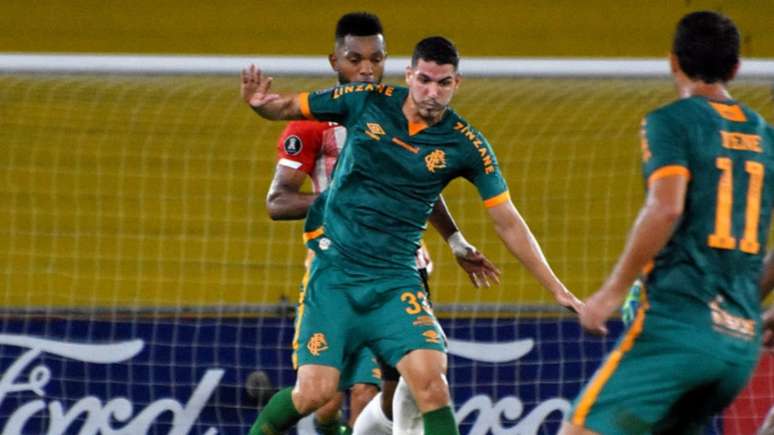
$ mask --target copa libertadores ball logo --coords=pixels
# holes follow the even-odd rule
[[[303,146],[303,142],[299,137],[295,135],[291,135],[286,138],[284,142],[284,149],[287,154],[292,156],[297,155],[302,151]]]

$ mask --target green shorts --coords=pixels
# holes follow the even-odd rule
[[[370,384],[380,388],[381,382],[381,369],[375,357],[370,349],[363,347],[351,358],[346,361],[340,375],[339,388],[340,391],[345,391],[357,384]]]
[[[366,272],[354,268],[345,270],[326,257],[334,253],[318,253],[313,262],[300,306],[297,326],[296,355],[298,365],[315,364],[337,367],[344,376],[347,372],[346,362],[356,357],[361,348],[366,347],[387,364],[395,366],[406,353],[418,349],[430,349],[446,352],[446,339],[429,305],[419,273],[409,271],[398,276]]]
[[[701,352],[677,342],[668,341],[649,331],[657,331],[660,326],[655,319],[645,319],[645,307],[641,307],[632,323],[573,404],[569,417],[569,422],[604,435],[630,435],[656,433],[669,433],[690,434],[699,433],[708,420],[732,402],[748,381],[756,365],[755,361],[742,358],[737,363],[713,356],[710,351]]]

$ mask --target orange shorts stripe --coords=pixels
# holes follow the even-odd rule
[[[602,366],[593,377],[589,385],[582,394],[577,407],[571,418],[573,425],[583,427],[587,416],[592,406],[596,401],[603,387],[611,377],[617,368],[624,354],[629,351],[632,347],[636,338],[641,334],[643,328],[645,317],[645,313],[648,307],[646,288],[643,285],[641,299],[641,304],[639,308],[635,319],[632,325],[619,345],[608,357]]]
[[[293,351],[292,356],[292,364],[294,369],[298,370],[298,356],[297,352],[299,347],[298,338],[299,338],[301,322],[304,312],[304,306],[303,302],[304,296],[310,275],[310,268],[307,266],[302,282],[302,288],[299,295],[299,301],[297,317],[295,324],[295,329],[292,341],[292,347]]]
[[[670,176],[681,175],[685,177],[690,180],[691,176],[689,169],[683,166],[679,165],[668,165],[670,166],[665,166],[658,169],[651,174],[648,179],[648,185],[650,186],[656,180]]]
[[[505,202],[509,200],[510,196],[508,190],[502,193],[488,199],[484,200],[484,206],[488,208],[496,206]]]

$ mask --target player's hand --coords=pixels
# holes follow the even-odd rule
[[[468,275],[473,285],[477,288],[485,287],[488,288],[493,284],[500,284],[500,271],[480,252],[474,247],[469,245],[463,250],[453,250],[455,259],[460,266]]]
[[[766,311],[763,316],[763,344],[766,349],[771,352],[774,352],[774,306]]]
[[[608,333],[606,325],[607,320],[617,308],[616,303],[611,303],[611,299],[603,289],[593,294],[580,309],[578,313],[581,326],[590,334],[603,336]]]
[[[567,288],[562,287],[562,289],[558,291],[553,292],[553,295],[557,303],[573,313],[579,313],[583,306],[583,302],[579,299],[571,292]]]
[[[241,95],[244,101],[249,104],[252,108],[256,109],[280,98],[279,94],[269,92],[271,87],[272,77],[266,76],[253,63],[249,67],[245,68],[241,71]]]

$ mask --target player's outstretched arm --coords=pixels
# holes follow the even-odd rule
[[[304,119],[298,98],[298,94],[292,94],[282,95],[271,92],[272,77],[263,74],[261,70],[254,65],[248,67],[243,69],[241,73],[241,95],[244,101],[251,106],[254,111],[262,117],[269,120],[283,120]]]
[[[266,200],[266,207],[269,215],[272,220],[293,220],[305,218],[309,208],[318,195],[313,193],[301,192],[301,188],[307,178],[307,174],[302,171],[296,170],[277,164],[274,175]]]
[[[538,243],[528,226],[511,201],[506,201],[487,209],[493,221],[497,233],[511,253],[519,260],[544,288],[550,291],[555,299],[560,305],[577,312],[583,306],[582,302],[569,291],[553,272]]]
[[[641,210],[632,229],[623,252],[610,275],[599,290],[586,301],[586,305],[580,314],[580,320],[583,327],[589,331],[596,331],[604,327],[607,319],[620,308],[631,285],[646,266],[666,244],[683,212],[688,180],[685,175],[674,175],[655,180],[650,186],[645,204]]]
[[[479,251],[465,239],[447,208],[443,196],[440,195],[429,218],[430,223],[447,242],[458,264],[468,275],[473,285],[478,288],[488,287],[492,284],[499,284],[500,271]]]

